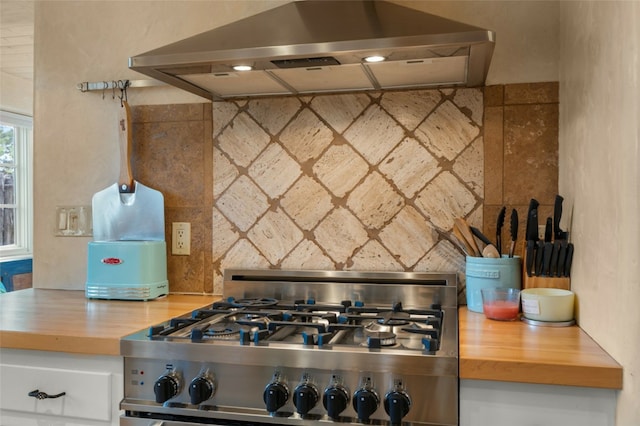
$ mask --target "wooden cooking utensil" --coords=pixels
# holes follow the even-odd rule
[[[475,256],[473,249],[473,247],[469,244],[460,231],[458,227],[454,224],[453,229],[454,234],[456,238],[462,245],[463,251],[469,256]]]
[[[459,232],[464,239],[468,245],[470,250],[469,253],[470,254],[477,257],[482,257],[481,251],[479,249],[476,243],[470,228],[469,224],[462,218],[454,218],[454,233],[457,227]]]
[[[482,256],[484,257],[491,258],[499,258],[501,257],[497,249],[493,244],[490,244],[485,246],[482,252]]]

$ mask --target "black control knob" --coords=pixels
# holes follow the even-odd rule
[[[287,387],[284,383],[280,382],[272,382],[265,388],[263,396],[264,401],[266,406],[266,410],[270,413],[276,412],[280,408],[285,405],[289,398],[289,391]]]
[[[362,421],[368,421],[370,417],[377,409],[379,405],[379,398],[377,394],[373,389],[361,388],[354,393],[353,402],[353,407],[357,414],[358,419]]]
[[[215,391],[215,386],[213,382],[209,377],[203,376],[198,376],[192,380],[189,386],[189,392],[191,404],[198,405],[212,397]]]
[[[325,390],[323,396],[323,405],[326,410],[329,417],[335,420],[347,407],[350,399],[348,391],[342,385],[333,385]]]
[[[388,392],[385,396],[384,407],[386,412],[389,416],[392,425],[400,425],[402,422],[402,418],[408,414],[411,405],[411,401],[407,393],[401,390],[396,390]]]
[[[170,399],[174,397],[179,393],[180,387],[179,379],[175,374],[171,373],[172,374],[166,374],[157,379],[154,386],[155,399],[157,403],[163,403]]]
[[[309,383],[302,383],[295,388],[293,401],[297,412],[301,415],[306,415],[310,410],[314,408],[317,403],[319,399],[319,393],[317,389],[313,384]]]

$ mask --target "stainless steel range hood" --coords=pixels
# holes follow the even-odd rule
[[[129,68],[211,100],[261,96],[277,96],[319,93],[449,86],[479,86],[484,84],[494,49],[495,32],[439,17],[384,1],[305,0],[293,2],[145,53],[129,58]],[[382,62],[369,63],[364,60],[372,55],[384,58]],[[251,66],[251,71],[235,71],[235,65]]]

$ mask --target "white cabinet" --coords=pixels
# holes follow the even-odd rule
[[[1,348],[0,353],[0,426],[119,426],[119,403],[123,397],[123,360],[118,356],[82,355],[60,352],[32,351]],[[475,380],[460,380],[460,426],[513,426],[614,426],[617,391],[608,389],[542,385]],[[36,389],[50,394],[65,392],[65,397],[39,400],[27,394]]]
[[[460,380],[460,426],[585,426],[615,426],[616,401],[617,391],[609,389],[515,383],[475,380]]]
[[[83,355],[60,352],[4,349],[0,350],[0,425],[5,426],[101,426],[118,425],[120,413],[118,406],[123,396],[123,365],[122,358],[118,356]],[[39,399],[28,395],[34,389],[52,395],[65,392],[65,395],[54,399]]]

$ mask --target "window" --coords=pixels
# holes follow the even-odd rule
[[[23,257],[30,256],[32,252],[32,152],[33,145],[32,118],[0,110],[0,255],[0,259],[12,257]]]

